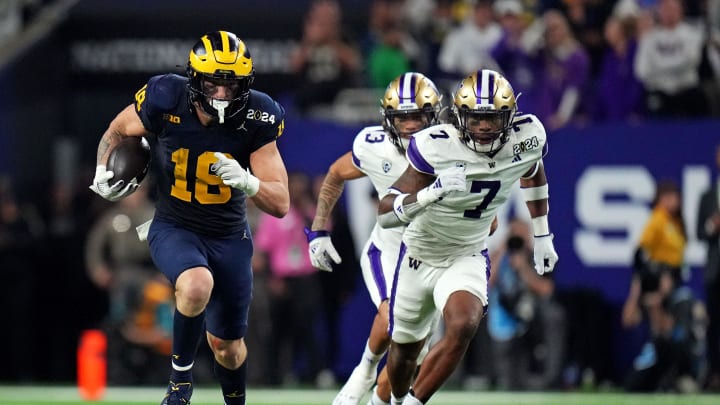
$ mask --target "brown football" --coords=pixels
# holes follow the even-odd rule
[[[126,184],[134,179],[139,184],[144,178],[148,171],[151,158],[150,146],[147,140],[143,137],[124,137],[119,144],[112,149],[109,156],[106,169],[115,173],[109,183],[113,184],[118,180],[124,180]]]

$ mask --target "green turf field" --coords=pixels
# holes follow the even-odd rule
[[[446,405],[571,405],[716,405],[720,404],[720,395],[673,395],[669,394],[635,395],[616,393],[518,393],[467,391],[448,391],[442,390],[431,400],[429,404]],[[102,401],[90,402],[82,401],[75,387],[22,386],[0,386],[0,405],[39,405],[54,404],[77,405],[101,404],[116,405],[124,404],[149,405],[157,405],[165,388],[109,388]],[[247,405],[329,405],[336,391],[318,390],[255,390],[248,390]],[[218,390],[203,388],[196,389],[192,399],[192,405],[223,405]]]

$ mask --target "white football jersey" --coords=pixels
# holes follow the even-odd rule
[[[391,140],[382,126],[369,126],[360,131],[353,142],[352,153],[353,162],[357,168],[367,175],[374,187],[380,199],[386,195],[389,188],[402,173],[407,169],[408,163],[405,156],[401,154]],[[379,248],[391,247],[398,248],[400,244],[405,227],[383,229],[376,222],[370,237]]]
[[[437,125],[416,133],[407,151],[407,157],[411,165],[420,172],[435,174],[440,170],[458,166],[465,167],[466,178],[469,183],[467,192],[451,192],[441,200],[431,204],[409,224],[404,234],[404,241],[408,248],[408,256],[438,267],[449,266],[457,258],[480,253],[485,247],[485,241],[498,208],[508,199],[512,186],[542,158],[546,140],[545,128],[534,115],[527,114],[515,117],[508,141],[493,157],[473,151],[462,141],[460,132],[452,125],[447,124]]]

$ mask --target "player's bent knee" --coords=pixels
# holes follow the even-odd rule
[[[246,347],[243,339],[227,340],[221,339],[208,333],[208,341],[217,361],[224,367],[231,370],[239,368],[244,362],[247,356],[247,347]]]
[[[206,268],[193,268],[182,273],[175,284],[177,305],[180,310],[186,315],[193,315],[184,312],[193,312],[193,314],[201,312],[205,307],[209,301],[214,284],[212,276]]]

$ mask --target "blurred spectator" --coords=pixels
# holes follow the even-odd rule
[[[32,381],[33,339],[32,332],[36,326],[33,321],[34,300],[36,296],[34,281],[37,276],[34,271],[37,267],[35,250],[40,242],[40,234],[31,207],[24,207],[17,201],[12,181],[7,177],[0,175],[0,283],[4,289],[0,297],[0,305],[3,309],[6,326],[0,334],[0,355],[3,359],[4,366],[0,368],[0,380],[11,381]]]
[[[682,214],[680,189],[673,181],[666,181],[658,184],[652,212],[639,240],[634,263],[630,290],[622,312],[622,322],[625,327],[633,327],[641,322],[643,313],[649,318],[650,338],[634,362],[626,381],[628,391],[687,390],[692,388],[679,387],[680,382],[697,385],[697,348],[703,344],[704,337],[691,334],[695,320],[693,315],[702,316],[693,312],[694,301],[686,288],[679,288],[683,281],[682,268],[687,238]]]
[[[153,218],[154,208],[147,194],[148,187],[140,187],[136,193],[121,200],[97,220],[89,232],[85,246],[85,262],[90,280],[100,289],[106,291],[110,299],[109,322],[114,323],[123,321],[128,314],[128,309],[136,303],[145,282],[154,277],[157,271],[153,266],[147,242],[140,240],[135,228]]]
[[[403,8],[405,4],[403,0],[373,0],[370,5],[370,13],[367,30],[360,41],[363,59],[367,60],[366,67],[367,84],[371,87],[383,90],[387,83],[403,72],[418,69],[423,63],[424,52],[409,30],[409,25],[405,18],[405,12]]]
[[[540,67],[542,73],[537,81],[536,114],[545,124],[547,130],[552,131],[563,127],[571,123],[582,124],[586,118],[584,104],[590,101],[581,96],[586,95],[590,82],[590,61],[587,53],[574,36],[566,19],[560,11],[550,10],[544,13],[542,19],[544,27],[544,42],[538,55]]]
[[[41,252],[36,255],[40,263],[37,271],[42,282],[37,284],[38,294],[45,303],[62,303],[63,310],[74,315],[70,317],[56,316],[48,316],[48,308],[40,308],[37,313],[43,320],[43,333],[54,337],[50,339],[43,339],[42,343],[48,355],[43,361],[43,366],[37,369],[42,378],[50,378],[56,380],[71,380],[76,378],[75,369],[67,364],[75,364],[75,355],[81,331],[88,328],[96,328],[107,312],[107,296],[92,284],[85,269],[84,254],[84,243],[90,226],[97,217],[99,206],[92,204],[91,194],[83,184],[87,180],[86,173],[79,173],[76,180],[62,179],[50,185],[48,195],[44,196],[45,204],[42,210],[44,221],[47,226],[42,245],[37,247]]]
[[[259,219],[257,232],[254,239],[257,254],[265,254],[268,273],[269,300],[272,328],[269,341],[264,343],[268,353],[269,384],[273,385],[294,383],[298,381],[305,383],[314,383],[323,363],[323,353],[316,337],[317,320],[320,315],[321,287],[317,271],[312,265],[308,256],[306,239],[303,229],[309,227],[314,216],[314,209],[308,176],[303,173],[296,172],[289,174],[290,209],[284,218],[278,218],[262,213]]]
[[[491,55],[498,64],[503,73],[513,85],[515,92],[522,95],[518,102],[520,111],[535,111],[534,98],[537,69],[535,62],[530,54],[532,51],[530,41],[532,36],[527,32],[528,20],[533,17],[524,11],[522,3],[518,0],[500,0],[495,2],[494,9],[502,30],[502,38],[491,51]]]
[[[402,0],[371,0],[369,7],[369,12],[366,30],[360,37],[358,43],[362,58],[368,58],[371,52],[376,46],[382,42],[383,31],[387,27],[401,22],[401,18]]]
[[[368,60],[368,65],[369,85],[373,88],[382,89],[390,82],[404,72],[412,70],[410,59],[403,49],[403,39],[407,34],[402,28],[399,23],[390,23],[381,31],[381,41],[371,51]]]
[[[495,21],[492,6],[492,0],[477,0],[473,6],[473,10],[459,27],[452,29],[445,38],[440,49],[438,57],[438,66],[441,72],[449,76],[448,80],[456,83],[459,78],[478,70],[485,68],[499,70],[495,61],[490,57],[490,52],[502,37],[502,31],[500,25]],[[447,87],[441,78],[437,78],[438,86]]]
[[[595,85],[595,101],[593,105],[593,115],[596,122],[610,121],[634,121],[642,117],[643,99],[643,87],[634,75],[634,64],[637,45],[635,38],[635,17],[622,17],[613,15],[606,21],[604,34],[607,46]]]
[[[493,265],[488,311],[488,328],[492,341],[494,365],[497,389],[506,390],[544,389],[557,387],[560,379],[564,358],[566,336],[564,311],[554,297],[555,285],[549,274],[541,276],[535,272],[530,238],[531,232],[528,224],[518,219],[514,219],[509,222],[509,232],[504,250],[493,254]],[[541,364],[539,373],[532,373],[537,364]],[[542,358],[537,358],[539,353],[543,353]]]
[[[704,192],[699,203],[697,225],[697,238],[707,243],[707,254],[704,275],[704,281],[706,304],[709,317],[709,322],[707,333],[708,376],[706,385],[708,389],[716,391],[720,390],[720,144],[716,147],[715,155],[717,168],[716,179],[711,188]]]
[[[6,42],[10,40],[22,30],[23,26],[22,0],[5,0],[0,3],[0,47],[2,47]]]
[[[702,56],[703,42],[703,35],[700,29],[684,21],[683,6],[681,0],[659,0],[657,8],[657,20],[655,25],[641,30],[635,62],[635,74],[643,84],[647,93],[645,102],[647,111],[651,116],[659,118],[701,116],[708,113],[707,102],[700,86],[699,71]]]
[[[302,37],[299,46],[295,49],[290,57],[291,68],[297,78],[297,85],[294,96],[296,106],[301,113],[311,113],[314,107],[322,107],[332,103],[339,91],[344,88],[357,86],[361,65],[360,52],[342,36],[341,27],[342,16],[339,4],[336,0],[313,0],[304,20]]]
[[[145,281],[138,289],[137,295],[124,320],[117,327],[108,330],[108,382],[117,385],[137,385],[141,384],[158,385],[165,383],[167,376],[165,369],[168,357],[172,351],[172,323],[175,307],[173,289],[166,278],[157,271],[155,276]],[[207,378],[208,370],[202,378]]]
[[[439,54],[443,42],[449,33],[455,26],[455,21],[453,17],[452,6],[455,0],[430,0],[432,3],[432,7],[427,24],[422,26],[411,26],[411,32],[419,43],[423,46],[422,50],[425,55],[425,60],[418,70],[423,72],[429,77],[435,77],[440,78],[441,74],[438,64]],[[427,1],[425,0],[412,0],[405,2],[407,10],[417,1]]]
[[[713,116],[720,116],[720,0],[707,0],[706,7],[706,14],[707,18],[706,22],[707,30],[706,56],[710,71],[710,77],[706,78],[702,86],[705,90],[711,103],[712,113]]]
[[[167,377],[164,367],[171,348],[171,341],[173,305],[173,290],[153,265],[147,242],[139,239],[136,227],[153,218],[154,207],[148,196],[149,184],[145,184],[133,194],[123,199],[108,210],[92,225],[85,243],[85,262],[89,278],[96,287],[108,294],[109,302],[109,312],[103,325],[109,336],[108,348],[109,373],[108,380],[111,384],[126,385],[142,383],[163,384]]]
[[[608,18],[613,11],[614,1],[602,0],[563,0],[563,10],[568,19],[570,25],[575,36],[590,56],[592,73],[594,77],[600,64],[604,53],[605,45],[604,36],[605,24]]]

